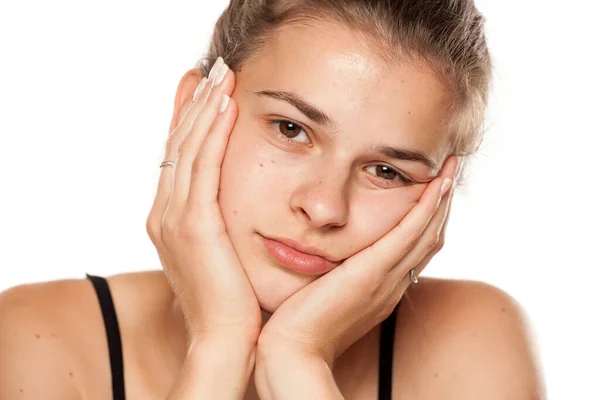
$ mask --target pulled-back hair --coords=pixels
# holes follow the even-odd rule
[[[259,55],[284,25],[292,23],[308,24],[312,21],[329,21],[341,23],[368,42],[369,46],[384,62],[411,62],[416,65],[427,66],[451,96],[452,101],[444,123],[450,139],[449,148],[451,154],[469,155],[475,152],[481,143],[485,111],[491,83],[492,65],[484,33],[484,18],[471,0],[232,0],[217,22],[207,54],[196,65],[206,76],[218,56],[222,56],[232,71],[239,71],[244,63]]]

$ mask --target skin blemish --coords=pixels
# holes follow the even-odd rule
[[[270,161],[274,164],[275,164],[275,161],[273,160]]]
[[[23,389],[20,389],[20,392],[23,392]]]
[[[437,378],[438,377],[438,373],[436,372],[434,376],[434,378]]]
[[[40,339],[40,335],[39,334],[35,334],[35,337],[38,339]]]
[[[506,308],[503,307],[501,310],[503,311],[501,312],[506,312]]]
[[[261,166],[259,167],[263,167],[263,164],[262,163],[258,164]]]
[[[69,370],[69,374],[71,378],[73,377],[73,373],[70,371]]]
[[[238,211],[236,210],[234,210],[234,214],[237,215]]]

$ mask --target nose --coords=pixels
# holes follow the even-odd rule
[[[349,210],[348,199],[348,176],[340,173],[332,169],[322,169],[320,173],[314,174],[308,179],[300,183],[292,193],[290,200],[291,209],[301,218],[305,219],[312,228],[327,228],[343,226],[347,222]]]

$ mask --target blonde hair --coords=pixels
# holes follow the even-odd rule
[[[206,76],[218,56],[222,56],[233,71],[239,71],[243,63],[259,55],[275,36],[279,28],[291,23],[308,24],[312,21],[331,21],[341,23],[365,39],[372,49],[386,62],[411,62],[417,65],[427,65],[451,95],[452,100],[444,124],[450,133],[448,146],[451,154],[467,156],[475,152],[482,141],[484,116],[491,84],[492,65],[484,33],[484,18],[471,0],[232,0],[217,22],[206,55],[196,64]]]

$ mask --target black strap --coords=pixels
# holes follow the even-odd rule
[[[113,400],[125,400],[124,372],[121,337],[113,301],[108,284],[105,278],[86,274],[87,278],[91,281],[95,289],[100,305],[102,313],[107,337],[111,369]]]
[[[379,384],[378,388],[379,392],[379,400],[391,400],[392,392],[392,383],[393,375],[392,375],[394,348],[394,335],[399,304],[397,304],[393,311],[381,324],[380,352],[379,369]]]

